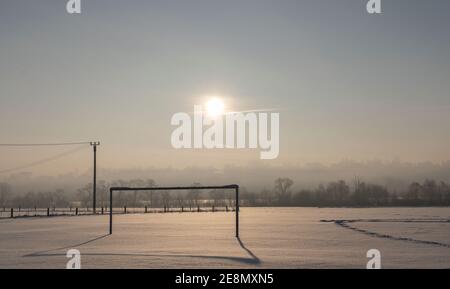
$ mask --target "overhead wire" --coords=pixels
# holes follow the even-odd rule
[[[64,142],[60,143],[0,143],[0,146],[3,147],[23,147],[42,146],[61,146],[78,145],[91,144],[91,142]]]
[[[56,155],[51,157],[46,158],[24,165],[3,170],[0,170],[0,174],[8,173],[13,172],[19,170],[27,169],[32,167],[44,164],[64,157],[75,153],[83,149],[84,149],[88,148],[85,146],[80,146],[75,148]],[[70,143],[73,144],[75,143]]]

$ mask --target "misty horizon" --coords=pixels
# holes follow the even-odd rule
[[[406,189],[411,182],[422,182],[427,179],[450,182],[450,161],[442,162],[438,164],[430,162],[412,163],[396,161],[388,162],[374,161],[360,162],[345,160],[340,162],[328,165],[313,163],[302,165],[288,165],[282,166],[266,165],[249,165],[243,166],[229,165],[222,168],[206,167],[199,167],[175,168],[171,167],[161,168],[126,168],[122,169],[98,167],[97,179],[105,181],[144,179],[154,179],[159,186],[170,185],[185,185],[197,182],[205,185],[216,184],[239,183],[248,190],[255,191],[272,188],[274,179],[281,177],[286,177],[294,180],[294,190],[315,188],[319,185],[338,180],[344,180],[350,183],[357,177],[364,181],[381,185],[390,190],[399,191]],[[23,171],[0,176],[0,182],[7,182],[14,186],[17,191],[23,193],[30,191],[36,192],[49,190],[62,189],[73,191],[92,181],[92,167],[87,167],[84,171],[62,173],[55,175],[48,175]]]

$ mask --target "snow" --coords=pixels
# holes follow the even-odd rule
[[[381,251],[382,268],[450,268],[450,208],[241,208],[241,240],[234,238],[234,212],[166,213],[114,215],[114,235],[108,235],[108,216],[70,216],[0,219],[0,268],[65,268],[67,261],[66,252],[73,248],[80,250],[82,268],[365,268],[367,261],[366,252],[373,248]]]

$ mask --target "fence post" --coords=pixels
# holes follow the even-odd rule
[[[113,210],[113,192],[112,188],[110,188],[110,192],[109,205],[109,233],[111,236],[112,232]]]
[[[184,206],[182,206],[181,211],[184,212]]]
[[[146,205],[145,207],[145,213],[147,213],[148,212],[147,207]]]
[[[226,212],[228,212],[228,206],[226,204]]]
[[[103,216],[104,213],[104,209],[102,205],[101,209],[101,213]]]
[[[15,209],[11,208],[11,218],[14,218],[14,210]]]
[[[213,204],[212,208],[212,212],[216,211],[215,210],[215,206]]]
[[[124,206],[124,214],[127,214],[127,208],[128,207]]]
[[[47,208],[47,216],[50,216],[50,208]]]
[[[235,195],[236,201],[236,219],[236,238],[239,238],[239,186],[236,186],[235,189],[236,197]]]
[[[75,211],[75,214],[77,217],[78,213],[78,206]]]

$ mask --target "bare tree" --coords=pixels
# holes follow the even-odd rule
[[[218,206],[223,204],[223,200],[225,199],[225,191],[221,189],[216,189],[209,192],[210,196],[213,200],[213,202],[214,206]]]
[[[276,195],[277,195],[279,204],[284,205],[285,205],[289,204],[291,196],[290,188],[291,188],[294,182],[289,178],[279,178],[275,180],[275,185],[274,187]]]
[[[134,179],[129,182],[131,187],[144,187],[146,182],[140,179]],[[135,191],[133,191],[133,195],[132,204],[133,207],[138,207],[138,203],[139,197],[140,192],[137,190]]]
[[[150,205],[150,207],[153,207],[154,203],[154,199],[153,195],[154,191],[152,190],[147,194],[146,195],[145,199]],[[147,179],[145,182],[145,186],[148,187],[155,187],[157,186],[155,181],[152,179]]]
[[[197,206],[200,204],[198,203],[201,192],[199,189],[190,189],[187,194],[187,198],[189,201],[191,206],[193,203],[196,207]],[[197,182],[190,185],[193,187],[197,187],[201,186],[201,184]]]
[[[161,192],[161,193],[163,204],[166,207],[170,207],[171,202],[171,198],[170,191],[165,190]]]
[[[262,203],[264,206],[271,205],[273,202],[273,195],[268,189],[264,188],[261,192],[260,195],[262,202]]]
[[[184,207],[184,195],[180,192],[178,192],[176,196],[176,204],[179,208]]]
[[[330,201],[335,205],[342,205],[347,199],[349,197],[350,191],[349,187],[347,185],[344,180],[340,180],[336,182],[329,182],[327,188],[327,192],[329,197],[329,201]]]
[[[77,190],[77,195],[78,199],[81,203],[81,205],[86,207],[90,205],[91,204],[92,196],[92,184],[90,183]]]
[[[108,196],[108,187],[107,183],[103,180],[101,180],[97,182],[97,193],[99,196],[100,207],[105,207],[107,206]]]
[[[5,207],[8,203],[10,201],[11,193],[11,186],[7,183],[3,182],[1,183],[0,184],[0,206]]]

